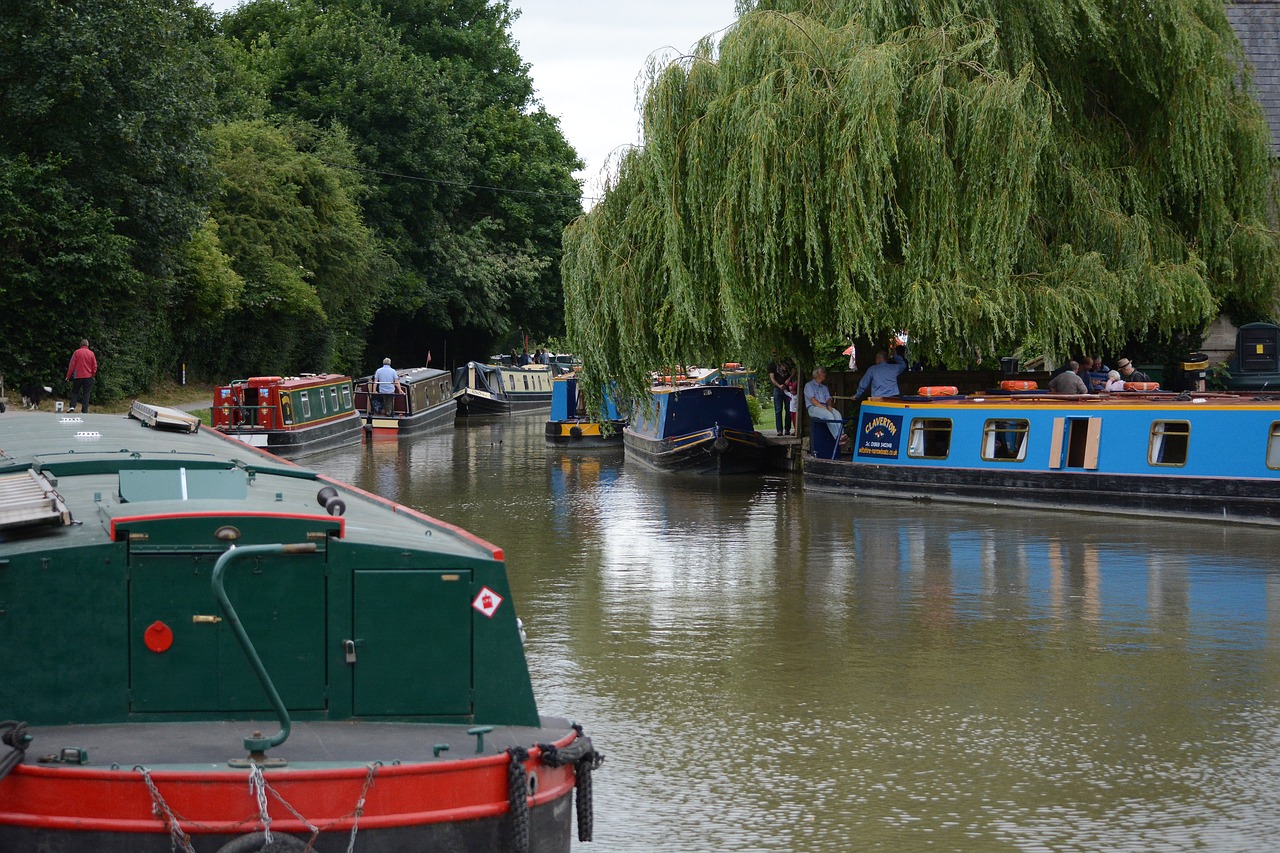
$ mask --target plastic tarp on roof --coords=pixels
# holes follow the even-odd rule
[[[483,390],[496,395],[504,393],[499,368],[475,362],[469,362],[468,364],[456,369],[454,376],[454,392],[460,391],[470,387],[469,380],[469,374],[474,368],[476,390]]]

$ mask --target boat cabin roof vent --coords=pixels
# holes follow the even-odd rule
[[[70,511],[47,478],[33,469],[18,473],[0,476],[0,529],[24,528],[45,525],[69,525],[71,521]]]

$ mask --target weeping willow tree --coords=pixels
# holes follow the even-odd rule
[[[590,366],[638,391],[644,371],[660,364],[765,354],[772,345],[797,351],[817,341],[909,329],[929,359],[959,367],[980,352],[1006,352],[1026,340],[1060,354],[1084,344],[1105,347],[1156,331],[1200,330],[1222,308],[1268,313],[1280,275],[1280,243],[1274,225],[1268,126],[1245,88],[1241,48],[1216,0],[761,0],[746,7],[718,44],[706,38],[690,54],[651,68],[642,108],[643,144],[620,157],[601,202],[566,230],[563,269],[569,337]]]

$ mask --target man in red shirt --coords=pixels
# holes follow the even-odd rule
[[[87,413],[89,401],[98,367],[96,356],[90,348],[87,340],[82,339],[79,348],[73,353],[68,368],[66,378],[73,381],[70,411],[74,412],[78,400],[81,402],[81,413]]]

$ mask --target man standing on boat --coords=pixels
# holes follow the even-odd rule
[[[383,365],[374,373],[374,380],[376,384],[377,392],[380,396],[383,415],[393,416],[395,412],[395,404],[396,396],[402,393],[397,371],[392,367],[390,358],[384,358]]]
[[[72,355],[65,378],[73,381],[69,411],[74,412],[79,400],[81,407],[81,413],[87,413],[90,398],[98,366],[96,356],[90,348],[88,339],[81,339],[79,348]]]
[[[867,369],[855,393],[855,399],[863,398],[869,389],[871,397],[895,397],[900,395],[898,375],[906,369],[906,362],[901,353],[896,351],[891,359],[885,351],[878,351],[875,356],[875,364]],[[899,346],[899,350],[906,349]]]

